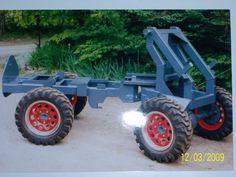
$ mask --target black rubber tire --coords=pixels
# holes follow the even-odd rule
[[[34,89],[26,94],[20,101],[17,106],[15,114],[15,119],[18,129],[24,138],[28,139],[31,142],[38,145],[53,145],[61,141],[69,132],[72,126],[73,120],[74,119],[72,106],[70,102],[66,96],[64,94],[57,90],[52,88],[45,87],[42,87]],[[61,121],[56,131],[49,135],[39,135],[31,131],[29,127],[27,126],[25,118],[26,111],[29,106],[33,103],[40,100],[41,100],[49,102],[55,106],[58,110],[61,118]]]
[[[77,96],[77,101],[75,105],[73,106],[74,110],[74,117],[78,117],[76,116],[80,114],[80,113],[84,108],[87,102],[87,97],[83,96]],[[67,96],[71,102],[72,95],[71,97],[71,95],[67,95]]]
[[[192,125],[187,113],[181,109],[181,106],[176,103],[172,100],[169,99],[165,97],[157,97],[159,98],[154,98],[143,103],[139,109],[139,111],[143,111],[144,115],[150,113],[148,112],[156,111],[160,112],[167,116],[171,123],[173,127],[174,131],[174,136],[173,141],[170,147],[169,147],[163,151],[160,151],[153,148],[147,143],[142,132],[142,128],[138,127],[135,128],[134,133],[136,137],[136,141],[139,145],[139,148],[144,151],[144,154],[151,159],[163,163],[167,163],[172,162],[179,158],[181,154],[186,152],[190,146],[193,132]]]
[[[223,107],[225,114],[225,119],[223,125],[218,129],[213,131],[207,130],[202,127],[198,124],[196,128],[195,129],[195,134],[197,134],[199,136],[212,140],[220,140],[232,133],[232,128],[233,130],[232,123],[232,98],[231,94],[224,89],[220,87],[217,87],[216,90],[216,101],[220,103]]]

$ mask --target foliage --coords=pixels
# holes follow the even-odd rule
[[[231,88],[231,74],[229,70],[231,66],[230,53],[231,53],[230,40],[230,13],[226,10],[128,10],[123,11],[91,10],[93,11],[85,10],[81,11],[73,10],[69,11],[63,10],[55,11],[1,11],[0,16],[4,17],[4,20],[0,20],[0,26],[5,26],[3,32],[7,35],[12,32],[25,33],[32,35],[37,35],[37,31],[41,31],[42,35],[49,37],[48,43],[40,49],[37,49],[32,55],[30,64],[33,66],[44,67],[50,70],[57,70],[59,69],[71,71],[84,75],[90,73],[99,78],[121,78],[127,69],[133,69],[134,71],[145,72],[154,70],[152,61],[147,53],[145,46],[145,41],[142,32],[147,26],[155,26],[159,28],[168,28],[171,26],[179,26],[184,32],[198,51],[207,62],[211,62],[209,58],[216,58],[219,64],[216,66],[217,84],[222,85],[230,90]],[[193,70],[191,74],[197,79],[197,85],[202,83],[203,81],[198,72]]]
[[[126,57],[129,55],[134,55],[142,48],[144,48],[145,41],[141,35],[137,35],[129,34],[124,25],[125,22],[121,15],[120,11],[94,11],[89,14],[85,21],[83,26],[79,26],[77,29],[63,32],[55,35],[50,40],[59,43],[67,43],[72,44],[75,50],[74,53],[79,55],[80,60],[85,60],[94,61],[99,60],[103,58],[109,58]]]
[[[215,72],[216,78],[216,83],[217,85],[222,87],[228,90],[231,90],[232,85],[232,81],[231,64],[231,59],[230,55],[224,55],[226,54],[221,55],[213,54],[208,54],[208,56],[205,56],[211,59],[215,59],[217,62],[217,63],[214,69],[215,69],[216,73]]]
[[[71,52],[63,46],[50,43],[51,44],[46,44],[41,48],[35,50],[31,55],[31,59],[29,63],[32,66],[38,68],[40,67],[47,68],[48,71],[53,71],[51,70],[59,69],[57,70],[63,69],[63,64],[71,54]]]
[[[54,30],[56,29],[60,29],[59,26],[64,27],[68,27],[75,24],[73,18],[70,18],[71,11],[57,10],[50,11],[40,10],[32,10],[24,11],[16,10],[14,11],[7,11],[6,16],[8,23],[11,26],[8,26],[8,30],[12,31],[16,26],[18,29],[22,29],[30,32],[34,32],[35,26],[36,28],[37,19],[40,18],[40,24],[41,28],[46,29],[50,29],[54,28]],[[58,32],[58,30],[55,31]]]
[[[80,61],[77,56],[73,54],[73,53],[68,47],[57,45],[51,43],[45,45],[41,48],[34,51],[31,56],[30,65],[37,68],[42,67],[47,69],[49,73],[60,70],[66,71],[79,74],[81,76],[92,76],[95,78],[103,79],[118,80],[122,79],[125,76],[126,72],[138,72],[147,73],[154,72],[154,66],[148,63],[144,65],[139,63],[139,61],[132,61],[130,60],[126,63],[119,63],[118,61],[104,60],[99,61],[101,62],[93,61]]]
[[[230,91],[231,91],[232,84],[231,86],[232,79],[231,68],[231,59],[229,55],[210,54],[204,55],[204,59],[205,58],[207,63],[209,64],[214,60],[218,61],[214,68],[215,72],[216,81],[216,85],[220,86]],[[205,84],[205,81],[203,77],[200,73],[199,71],[194,68],[190,71],[191,76],[196,80],[196,86],[200,88],[204,88]]]

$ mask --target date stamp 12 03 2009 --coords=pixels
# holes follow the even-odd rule
[[[210,153],[210,152],[197,152],[193,153],[185,153],[181,154],[181,158],[182,162],[224,162],[225,158],[225,154],[222,152],[216,152],[218,153],[214,152]]]

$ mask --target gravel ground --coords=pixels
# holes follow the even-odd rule
[[[90,171],[144,171],[148,170],[152,171],[189,170],[233,170],[233,150],[232,135],[219,142],[207,140],[193,135],[192,144],[188,152],[191,156],[195,153],[224,153],[225,158],[223,162],[184,162],[180,159],[171,164],[161,164],[147,158],[139,149],[131,129],[122,125],[122,114],[127,111],[131,110],[135,110],[139,107],[139,103],[126,104],[115,98],[108,98],[102,105],[103,109],[92,109],[87,105],[80,115],[78,120],[75,119],[71,132],[60,144],[52,146],[38,146],[30,143],[25,139],[21,135],[17,130],[14,120],[14,114],[16,106],[23,94],[17,94],[5,98],[0,94],[0,111],[1,115],[0,132],[0,139],[1,143],[0,150],[0,172],[67,172]],[[11,51],[15,47],[9,46],[5,51]],[[4,49],[0,46],[0,52]],[[32,44],[27,45],[31,46]]]

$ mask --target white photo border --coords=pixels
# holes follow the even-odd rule
[[[232,81],[233,107],[235,108],[235,104],[234,100],[236,99],[235,95],[236,87],[234,79],[236,79],[236,0],[196,0],[198,1],[190,0],[121,0],[52,0],[0,0],[0,10],[36,10],[46,9],[50,10],[61,9],[76,9],[81,10],[104,9],[111,10],[115,9],[120,10],[124,9],[157,10],[171,10],[201,9],[204,10],[215,9],[230,10],[231,30],[231,46],[232,68]],[[236,161],[235,149],[236,135],[234,132],[233,137],[233,147],[234,152],[233,163],[233,170],[229,171],[142,171],[112,172],[77,172],[69,173],[71,172],[59,173],[55,172],[51,173],[0,173],[0,177],[14,177],[18,176],[27,177],[40,177],[43,175],[53,177],[72,177],[76,176],[83,177],[93,176],[100,177],[105,177],[109,176],[116,177],[137,177],[141,176],[148,177],[156,176],[169,177],[174,177],[178,176],[187,177],[199,177],[197,176],[206,177],[220,177],[224,176],[231,177],[236,176],[235,159]],[[233,129],[235,130],[236,125],[236,121],[233,121]],[[236,111],[233,109],[233,117],[236,118]]]

